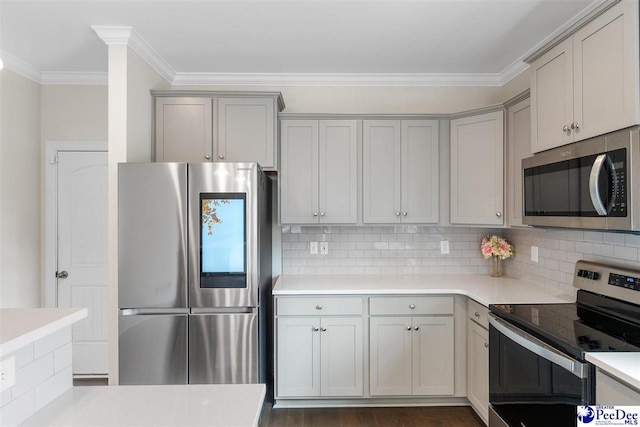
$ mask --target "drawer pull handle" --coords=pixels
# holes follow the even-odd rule
[[[414,326],[414,330],[418,331],[419,330],[419,326],[415,325],[417,326]]]
[[[314,326],[313,329],[314,332],[316,332],[320,329],[319,328]]]
[[[415,304],[410,304],[409,307],[411,309],[415,309]]]
[[[322,306],[321,305],[317,305],[315,308],[317,309],[315,310],[321,310],[322,308]]]
[[[406,330],[409,331],[411,330],[411,326],[406,326]]]
[[[480,313],[476,311],[474,314],[476,317],[480,317]]]

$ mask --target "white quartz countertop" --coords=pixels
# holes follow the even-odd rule
[[[258,426],[259,419],[266,391],[265,384],[252,384],[230,385],[214,384],[210,385],[115,386],[74,387],[68,391],[21,424],[21,426],[80,426],[85,427],[108,426],[189,426],[230,427]]]
[[[374,275],[282,275],[272,290],[275,296],[294,295],[391,295],[414,294],[454,294],[465,295],[486,306],[490,304],[544,303],[559,303],[574,302],[575,298],[557,291],[516,279],[505,277],[495,278],[483,275]]]
[[[14,308],[9,309],[0,309],[0,357],[12,352],[22,347],[87,317],[87,308],[30,308],[26,309]]]
[[[586,354],[586,360],[604,371],[639,390],[640,390],[640,352],[591,352]]]

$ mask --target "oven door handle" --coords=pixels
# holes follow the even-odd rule
[[[496,330],[504,335],[508,338],[542,358],[561,367],[582,379],[587,378],[588,374],[587,363],[583,363],[569,357],[556,350],[540,340],[521,330],[499,319],[494,314],[489,314],[489,322]]]

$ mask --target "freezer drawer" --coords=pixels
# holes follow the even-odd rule
[[[239,384],[258,383],[259,371],[258,314],[254,313],[226,313],[222,314],[201,314],[189,316],[189,384]]]
[[[121,385],[139,384],[143,385],[170,384],[187,384],[188,374],[187,336],[188,318],[186,314],[175,315],[169,314],[152,315],[148,314],[136,315],[125,315],[121,312],[119,318],[119,381]]]

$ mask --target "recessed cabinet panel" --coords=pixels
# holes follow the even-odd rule
[[[321,363],[321,395],[326,396],[363,396],[363,349],[362,318],[338,318],[326,317],[321,320],[321,353],[320,357]]]
[[[504,195],[503,182],[504,165],[503,152],[503,131],[504,115],[503,110],[491,113],[451,120],[451,224],[503,225],[503,199]]]
[[[379,120],[375,121],[365,120],[363,124],[363,223],[394,223],[399,222],[400,216],[401,178],[400,174],[401,158],[400,136],[401,137],[400,121],[394,120]]]
[[[277,394],[282,397],[307,396],[311,397],[320,395],[320,362],[319,355],[320,349],[319,318],[297,318],[277,318]]]
[[[411,317],[370,317],[370,395],[375,396],[404,395],[412,395],[412,342]]]
[[[275,152],[274,107],[275,101],[271,98],[218,98],[218,137],[216,155],[217,160],[221,160],[233,162],[258,162],[263,168],[270,169],[275,168]]]
[[[523,181],[521,160],[531,156],[531,112],[529,99],[526,99],[510,107],[507,111],[507,130],[508,134],[506,147],[507,153],[507,206],[508,222],[509,226],[524,226],[522,222],[523,212]]]
[[[454,391],[454,340],[453,317],[417,317],[413,319],[413,395],[452,395]]]
[[[488,345],[489,341],[488,330],[473,321],[468,321],[467,362],[467,397],[476,411],[486,423],[488,419],[489,393],[489,350]]]
[[[402,163],[402,192],[401,196],[402,212],[402,221],[412,223],[438,223],[438,217],[439,183],[438,126],[438,121],[419,121],[402,121],[401,149]]]
[[[318,203],[318,122],[314,120],[282,120],[281,125],[281,161],[280,186],[281,222],[289,224],[304,223],[310,223],[317,221]]]
[[[155,117],[156,128],[155,133],[156,142],[155,147],[155,157],[158,162],[166,161],[173,162],[197,162],[210,161],[212,153],[212,102],[210,98],[169,97],[165,98],[156,98]]]

